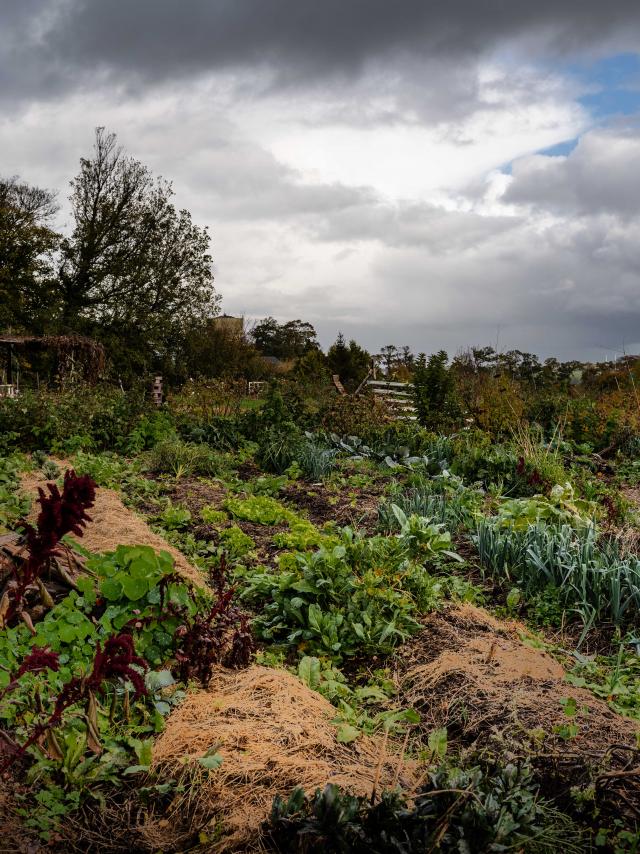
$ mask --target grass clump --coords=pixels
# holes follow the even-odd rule
[[[158,443],[148,455],[148,467],[151,472],[161,474],[169,474],[177,478],[193,475],[212,476],[219,475],[222,469],[221,457],[207,445],[181,441],[177,439],[168,439]]]

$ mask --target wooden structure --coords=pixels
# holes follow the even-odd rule
[[[393,382],[383,380],[369,379],[366,382],[366,388],[379,398],[384,401],[392,413],[397,419],[416,421],[416,413],[413,398],[413,385],[409,383]]]
[[[63,383],[79,377],[88,382],[96,382],[104,370],[106,359],[103,345],[87,337],[78,335],[50,336],[18,335],[10,333],[0,333],[0,346],[5,352],[5,365],[2,371],[4,381],[0,385],[0,395],[12,397],[19,395],[20,375],[20,368],[16,353],[20,351],[35,353],[49,351],[55,358],[55,369],[59,379]]]
[[[332,375],[332,380],[335,387],[340,395],[346,395],[346,391],[343,385],[340,380],[339,374]]]
[[[247,392],[248,396],[255,397],[259,396],[265,389],[267,385],[267,381],[247,381]]]
[[[163,402],[163,380],[162,376],[155,376],[152,388],[153,401],[157,407],[161,407]]]

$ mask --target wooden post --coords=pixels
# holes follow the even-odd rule
[[[157,407],[161,407],[163,402],[163,393],[162,376],[156,376],[154,380],[152,393],[154,402]]]

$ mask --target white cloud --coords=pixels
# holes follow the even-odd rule
[[[400,90],[404,78],[390,78],[383,87],[378,68],[337,90],[313,89],[308,98],[286,89],[259,99],[239,97],[238,79],[228,73],[139,92],[105,88],[5,111],[0,120],[0,142],[4,171],[64,192],[82,154],[88,153],[96,124],[116,131],[128,151],[174,182],[178,204],[191,210],[196,220],[211,227],[217,282],[227,310],[253,316],[301,317],[315,322],[327,344],[340,328],[374,349],[391,340],[425,350],[494,342],[499,326],[502,344],[568,356],[632,342],[640,321],[640,221],[638,210],[640,163],[638,137],[633,130],[588,130],[588,116],[576,102],[573,84],[556,75],[493,62],[462,71],[453,81],[451,110],[446,110],[446,88],[428,98],[429,79],[413,76],[411,92]],[[545,157],[531,152],[581,134],[579,146],[566,158]],[[499,172],[500,165],[515,159],[512,177]]]
[[[595,129],[583,135],[575,148],[568,156],[552,157],[537,155],[529,156],[515,162],[513,166],[513,177],[505,193],[505,201],[527,204],[556,212],[578,214],[591,214],[597,211],[607,211],[634,216],[640,215],[640,128],[624,128]]]

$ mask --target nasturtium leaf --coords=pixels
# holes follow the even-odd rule
[[[137,601],[147,593],[149,585],[147,580],[142,578],[127,577],[123,575],[121,578],[121,583],[123,591],[127,598],[133,601]]]
[[[66,643],[70,643],[76,639],[77,635],[76,627],[68,623],[62,623],[58,628],[58,636],[60,640]]]
[[[149,672],[146,676],[146,683],[149,690],[156,691],[162,688],[168,687],[175,684],[175,680],[170,670],[164,669],[166,670],[154,671]]]
[[[131,576],[135,578],[146,578],[153,573],[154,566],[151,562],[143,557],[139,557],[131,561],[128,569]]]
[[[102,583],[100,587],[100,591],[105,598],[111,601],[114,601],[120,599],[122,595],[122,586],[120,582],[112,578],[107,578]]]
[[[438,728],[430,731],[428,738],[428,747],[434,756],[443,759],[447,750],[447,728]]]
[[[216,753],[212,755],[206,755],[197,759],[198,763],[205,768],[211,770],[215,770],[222,765],[223,760],[220,754]]]
[[[345,743],[350,743],[357,739],[361,734],[359,729],[347,723],[340,723],[338,726],[337,735],[336,737],[338,742]]]

